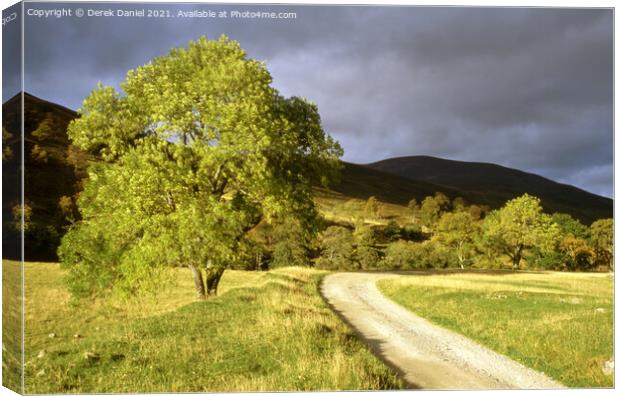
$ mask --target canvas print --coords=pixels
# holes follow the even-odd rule
[[[614,388],[613,109],[613,8],[441,7],[427,6],[23,1],[3,10],[2,223],[2,385],[21,394],[296,391]]]

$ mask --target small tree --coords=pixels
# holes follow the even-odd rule
[[[364,211],[367,217],[373,219],[373,218],[377,218],[379,214],[379,203],[377,199],[373,196],[370,196],[366,202],[365,206]]]
[[[553,213],[550,218],[558,225],[560,232],[563,236],[567,236],[571,235],[577,238],[581,239],[586,240],[590,238],[590,231],[588,227],[582,224],[579,220],[575,219],[568,214],[562,213]]]
[[[417,198],[412,198],[408,203],[407,207],[410,215],[411,215],[411,222],[415,224],[419,222],[420,216],[420,207],[416,199]]]
[[[362,224],[358,224],[353,234],[356,246],[355,251],[355,258],[361,269],[372,269],[376,268],[380,258],[378,251],[375,246],[376,242],[377,242],[374,230],[369,226]]]
[[[321,233],[319,239],[320,239],[321,255],[316,261],[317,267],[327,269],[333,269],[348,270],[357,269],[354,259],[354,240],[351,231],[345,227],[337,226],[331,226]]]
[[[567,269],[572,270],[579,270],[584,271],[592,269],[596,258],[595,251],[589,246],[585,240],[575,237],[572,235],[568,235],[563,238],[560,244],[560,249],[565,255],[565,264]]]
[[[401,228],[399,224],[393,220],[390,220],[383,230],[385,236],[389,241],[393,241],[397,240],[401,238]]]
[[[469,211],[458,211],[456,212],[449,212],[443,214],[437,225],[437,240],[447,247],[453,250],[458,260],[459,267],[463,269],[467,265],[471,264],[471,260],[475,254],[475,242],[477,235],[480,231],[480,223]]]
[[[310,244],[309,235],[305,233],[302,227],[296,219],[292,218],[288,218],[284,220],[277,222],[272,233],[275,241],[271,265],[272,267],[293,266],[303,266],[310,265]]]
[[[133,292],[155,284],[156,275],[171,266],[186,266],[192,271],[198,299],[216,293],[219,280],[225,269],[238,259],[240,247],[249,232],[263,219],[295,217],[307,233],[315,233],[317,217],[312,195],[312,184],[326,184],[336,176],[342,151],[338,144],[323,131],[316,106],[300,98],[283,98],[271,85],[271,77],[264,64],[248,58],[238,43],[223,36],[218,40],[200,39],[129,72],[121,86],[123,93],[101,85],[90,94],[79,111],[80,117],[70,124],[68,132],[73,144],[104,160],[89,167],[89,179],[78,200],[81,216],[64,237],[59,252],[62,265],[69,270],[69,287],[76,294],[91,294],[111,289]]]
[[[491,212],[485,219],[483,223],[483,232],[486,243],[498,254],[505,254],[511,259],[513,269],[518,269],[525,252],[532,247],[537,247],[543,251],[552,251],[558,243],[559,235],[559,228],[548,215],[544,214],[538,198],[526,194],[522,196],[509,201],[499,210]]]
[[[427,196],[422,202],[420,208],[420,218],[421,224],[426,227],[431,228],[439,218],[440,207],[433,197]]]
[[[614,234],[613,219],[602,219],[596,221],[590,226],[591,242],[595,250],[597,258],[596,260],[599,265],[607,266],[611,270],[613,270],[614,250],[613,241],[614,243]]]

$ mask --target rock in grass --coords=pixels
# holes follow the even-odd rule
[[[42,350],[38,353],[37,358],[42,358],[46,355],[46,351],[44,350]]]
[[[55,338],[56,336],[56,334],[54,333],[49,333],[48,336],[50,338]]]
[[[84,359],[90,362],[96,362],[100,360],[100,355],[94,352],[88,351],[83,354]]]
[[[81,334],[76,333],[73,337],[76,339],[83,337],[80,335]]]
[[[614,360],[613,358],[609,360],[605,362],[604,362],[602,370],[605,375],[613,375],[614,371]]]

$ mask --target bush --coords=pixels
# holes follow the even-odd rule
[[[270,268],[289,266],[306,266],[310,265],[309,250],[307,246],[301,240],[289,239],[291,240],[280,241],[275,244],[270,264]]]
[[[390,241],[394,241],[400,239],[401,237],[401,228],[395,221],[391,220],[386,226],[384,229],[384,234],[386,238]]]
[[[409,224],[401,229],[401,238],[412,241],[422,241],[425,239],[425,235],[422,230],[420,226],[416,224]]]
[[[391,244],[387,248],[385,252],[385,256],[381,264],[382,268],[387,269],[413,269],[458,267],[458,260],[455,254],[449,249],[438,243],[433,241],[429,241],[418,243],[401,240]]]
[[[358,264],[361,269],[366,270],[375,269],[379,268],[380,256],[378,251],[375,247],[362,245],[358,246],[355,252],[355,257]]]
[[[250,271],[257,270],[266,270],[268,267],[268,256],[264,247],[260,244],[252,240],[246,240],[241,243],[236,257],[230,262],[230,268],[233,269]]]
[[[403,241],[399,241],[389,244],[385,251],[385,255],[381,263],[381,268],[393,270],[416,268],[419,261],[419,256],[416,251],[417,247],[415,243]]]
[[[286,219],[275,224],[271,233],[274,242],[272,256],[269,267],[274,268],[288,266],[307,266],[311,264],[310,257],[310,239],[303,231],[298,221],[291,219]]]
[[[331,226],[321,233],[320,238],[321,256],[316,261],[316,267],[331,270],[352,270],[360,268],[354,260],[354,242],[352,234],[349,229],[339,226]]]

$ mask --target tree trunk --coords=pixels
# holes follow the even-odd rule
[[[217,289],[221,278],[224,272],[224,267],[208,267],[206,270],[206,277],[207,293],[209,296],[213,295],[217,295]]]
[[[193,276],[196,294],[196,298],[199,300],[206,300],[205,286],[201,270],[192,265],[187,265],[191,271]]]
[[[513,270],[515,270],[519,269],[520,262],[522,257],[522,253],[523,245],[519,245],[513,257]]]

